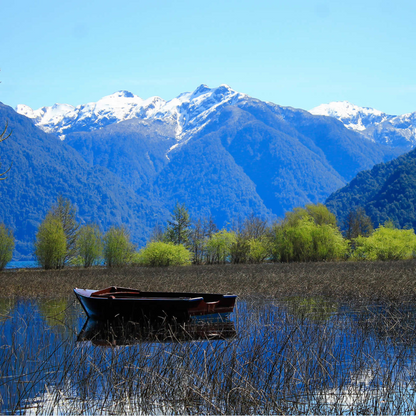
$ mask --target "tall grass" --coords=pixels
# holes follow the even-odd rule
[[[0,304],[0,413],[78,414],[414,414],[416,385],[415,356],[416,334],[415,261],[387,263],[321,263],[218,266],[157,269],[128,268],[119,270],[97,269],[92,270],[32,271],[7,272],[0,275],[5,293],[11,296]],[[236,332],[229,337],[203,337],[190,342],[182,335],[191,328],[168,325],[159,329],[164,339],[143,336],[143,331],[128,333],[126,345],[117,346],[115,329],[109,324],[108,347],[98,346],[79,334],[86,317],[71,292],[74,286],[98,288],[113,284],[156,290],[191,290],[211,292],[233,292],[240,295],[233,318]],[[53,299],[63,295],[63,301]]]
[[[324,414],[412,414],[415,404],[414,345],[415,305],[394,303],[365,306],[352,310],[349,304],[337,303],[329,313],[322,314],[319,307],[292,309],[291,301],[267,301],[251,298],[239,303],[235,318],[236,336],[227,339],[184,342],[175,338],[175,327],[165,327],[171,341],[155,342],[138,338],[129,346],[113,347],[96,347],[89,342],[76,342],[76,328],[67,324],[74,321],[68,314],[75,314],[78,320],[83,317],[79,308],[68,307],[65,320],[58,325],[65,326],[65,331],[58,331],[36,315],[27,313],[33,306],[25,303],[1,325],[2,347],[0,351],[2,412],[20,413],[31,411],[38,414]]]
[[[46,271],[37,269],[11,270],[0,273],[1,292],[0,296],[11,297],[67,297],[74,287],[89,288],[101,288],[113,285],[134,287],[142,290],[220,292],[231,292],[243,297],[250,295],[265,295],[277,298],[299,295],[320,296],[327,296],[333,299],[379,300],[377,299],[416,300],[416,260],[409,261],[375,262],[322,262],[314,263],[223,265],[153,268],[132,267],[108,269],[99,267],[90,269],[76,268]]]

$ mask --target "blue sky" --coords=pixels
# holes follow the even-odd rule
[[[69,1],[31,0],[1,0],[2,22],[0,26],[0,101],[13,107],[21,103],[36,109],[56,102],[77,105],[97,100],[118,90],[128,90],[144,98],[156,95],[168,100],[186,91],[192,91],[202,83],[215,87],[224,83],[239,91],[263,100],[308,110],[322,103],[346,100],[358,105],[372,107],[390,114],[400,114],[416,111],[416,2],[374,0],[346,1],[305,0],[281,1],[209,0],[144,1],[74,0]]]

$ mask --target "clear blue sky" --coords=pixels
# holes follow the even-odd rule
[[[13,107],[21,102],[35,109],[58,102],[76,105],[94,101],[119,90],[128,90],[144,98],[157,95],[165,99],[171,99],[183,92],[193,90],[202,83],[214,88],[223,83],[259,99],[308,110],[322,103],[346,100],[358,105],[372,107],[391,114],[400,114],[416,111],[416,1],[354,0],[292,0],[221,0],[130,1],[88,0],[18,0],[2,0],[0,34],[0,101]]]

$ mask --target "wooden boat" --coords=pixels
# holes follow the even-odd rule
[[[101,290],[80,289],[78,287],[74,289],[75,294],[89,318],[100,320],[107,320],[117,318],[130,319],[175,317],[181,319],[187,319],[194,317],[209,315],[219,315],[225,318],[233,311],[237,296],[229,294],[214,294],[192,293],[168,292],[143,292],[135,289],[112,286]]]

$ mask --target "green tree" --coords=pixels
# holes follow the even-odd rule
[[[40,266],[46,269],[58,269],[64,267],[66,252],[66,239],[62,223],[59,219],[50,213],[49,213],[40,226],[36,235],[35,250],[35,255]]]
[[[76,244],[79,257],[82,259],[82,265],[86,268],[94,265],[99,264],[101,258],[103,253],[103,236],[97,224],[93,224],[83,226],[79,229]]]
[[[231,263],[236,264],[243,264],[249,262],[250,246],[250,240],[242,233],[236,233],[235,241],[231,244],[230,251],[230,259]]]
[[[212,235],[212,237],[207,241],[206,246],[208,259],[208,263],[213,264],[224,264],[230,258],[231,252],[231,248],[232,244],[236,241],[236,236],[234,232],[230,232],[224,229]]]
[[[284,220],[274,226],[274,236],[273,257],[275,261],[291,262],[294,261],[312,261],[333,260],[342,258],[346,255],[348,247],[348,243],[344,240],[340,231],[336,226],[336,219],[331,215],[327,215],[327,209],[322,204],[318,204],[317,210],[313,210],[313,206],[307,206],[309,209],[296,209],[292,212],[287,214]]]
[[[13,234],[11,230],[7,228],[4,224],[0,224],[0,271],[4,269],[9,262],[11,261],[15,244]]]
[[[56,205],[53,206],[51,210],[51,214],[60,220],[62,224],[66,240],[66,251],[64,263],[66,264],[76,257],[77,252],[76,245],[77,236],[80,225],[76,219],[76,209],[68,199],[61,196],[59,196]]]
[[[177,202],[173,211],[171,215],[171,220],[168,220],[168,224],[166,232],[166,238],[167,242],[171,242],[175,244],[182,244],[187,245],[189,240],[190,228],[191,220],[187,209],[185,205]]]
[[[271,257],[272,253],[272,242],[270,238],[266,235],[257,239],[251,238],[253,239],[248,240],[249,247],[248,262],[253,263],[261,263]]]
[[[346,239],[351,240],[356,238],[360,236],[368,237],[372,233],[373,229],[373,224],[370,218],[366,214],[364,208],[359,207],[349,212],[346,219],[344,223],[345,235]]]
[[[191,253],[182,245],[174,245],[173,243],[155,242],[151,242],[144,247],[135,257],[134,263],[141,266],[154,267],[181,266],[191,264],[192,253]]]
[[[11,132],[7,134],[8,124],[7,122],[6,125],[2,133],[0,133],[0,143],[4,141],[10,137],[12,133],[13,132]],[[0,173],[0,180],[2,180],[6,179],[6,175],[9,171],[11,168],[11,164],[7,170]],[[0,166],[1,168],[1,163]]]
[[[106,233],[103,238],[104,242],[103,256],[107,267],[121,267],[131,263],[135,247],[130,241],[130,237],[128,231],[123,227],[112,226]]]
[[[383,226],[379,226],[369,237],[359,236],[355,239],[355,249],[352,254],[351,258],[358,260],[395,260],[410,259],[414,257],[416,252],[416,236],[413,229],[404,230],[395,228],[392,223],[387,223]]]
[[[325,205],[320,203],[316,204],[308,204],[304,207],[296,207],[291,211],[286,213],[284,218],[283,223],[289,226],[295,225],[303,218],[308,217],[312,218],[316,225],[322,225],[326,224],[333,227],[337,227],[337,221],[335,215],[329,211]]]

